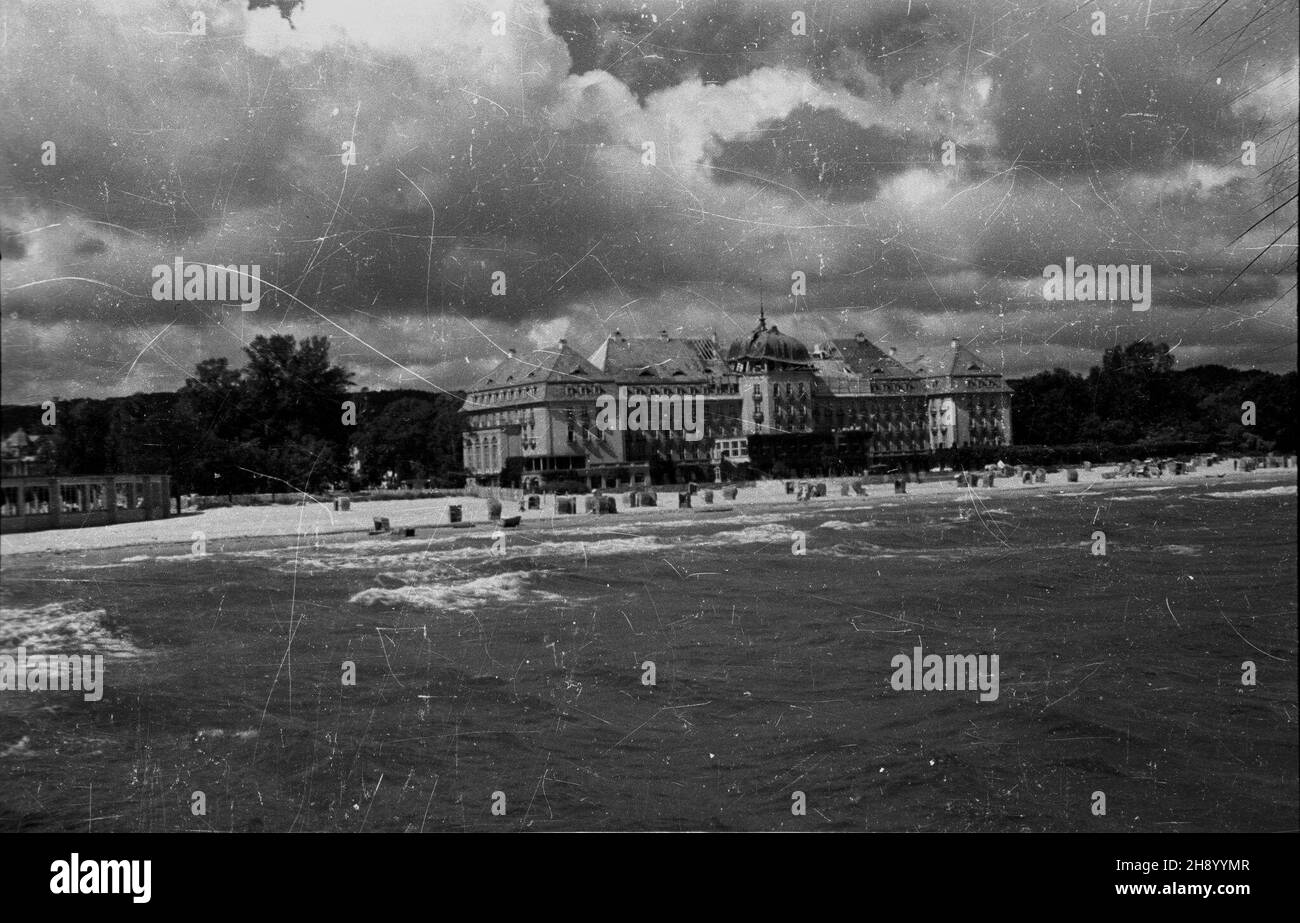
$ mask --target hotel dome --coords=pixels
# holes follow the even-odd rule
[[[748,337],[735,340],[728,349],[726,359],[729,363],[749,361],[772,362],[798,366],[806,365],[811,361],[808,348],[799,340],[791,336],[781,333],[775,325],[768,327],[764,318],[761,314],[759,324]]]

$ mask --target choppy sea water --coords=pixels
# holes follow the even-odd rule
[[[1296,485],[1207,481],[1083,490],[902,497],[763,510],[736,510],[656,522],[604,517],[555,529],[534,522],[506,533],[504,554],[493,554],[489,530],[443,530],[416,538],[210,544],[207,557],[137,549],[6,559],[0,601],[0,653],[18,648],[110,654],[102,702],[71,693],[0,692],[0,830],[382,830],[603,829],[1128,831],[1294,830],[1297,825]],[[998,654],[999,698],[981,702],[975,690],[894,691],[892,657],[920,646],[926,654]],[[205,793],[207,815],[191,814],[193,792]],[[1255,664],[1255,686],[1242,685],[1244,661]],[[1095,531],[1105,532],[1106,555],[1093,555]],[[795,792],[803,792],[806,815],[791,813]],[[355,666],[355,685],[344,684],[345,661]]]

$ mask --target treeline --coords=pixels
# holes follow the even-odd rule
[[[1257,453],[1295,451],[1297,444],[1296,421],[1297,372],[1281,374],[1208,365],[1175,371],[1173,354],[1166,343],[1137,342],[1107,350],[1099,367],[1093,367],[1085,378],[1060,368],[1011,382],[1013,441],[1017,447],[1076,447],[1075,455],[1090,447],[1106,447],[1115,456],[1174,454],[1177,450]]]
[[[19,428],[44,437],[37,456],[47,472],[65,475],[114,473],[171,474],[175,492],[211,495],[313,491],[332,486],[352,489],[417,481],[433,487],[463,486],[461,395],[416,391],[352,392],[352,374],[330,362],[326,338],[257,337],[245,350],[244,368],[232,370],[225,359],[203,360],[178,392],[56,402],[54,426],[44,426],[42,407],[11,405],[0,408],[4,434]],[[1044,464],[1165,456],[1202,451],[1259,453],[1296,451],[1297,374],[1238,370],[1212,365],[1177,371],[1168,345],[1139,342],[1109,350],[1085,378],[1060,368],[1012,382],[1013,446],[996,449],[959,449],[903,461],[918,466],[976,467],[993,462]]]
[[[204,359],[177,392],[104,399],[73,399],[56,403],[54,426],[42,425],[42,407],[6,406],[0,409],[6,434],[21,426],[29,435],[44,435],[37,458],[51,473],[65,475],[112,473],[171,474],[174,492],[211,495],[311,491],[329,487],[356,488],[420,478],[437,487],[464,484],[460,453],[460,407],[463,397],[409,390],[351,393],[352,374],[329,361],[327,338],[314,337],[298,342],[291,335],[258,336],[244,351],[248,360],[242,369],[231,369],[226,359]]]

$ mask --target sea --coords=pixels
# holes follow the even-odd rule
[[[208,542],[205,555],[177,545],[5,557],[0,575],[0,652],[103,654],[103,698],[90,702],[78,691],[0,691],[0,831],[983,831],[1293,831],[1298,829],[1296,484],[1288,478],[1108,482],[1043,489],[848,498],[647,518],[619,515],[525,522],[517,529],[421,529],[414,538],[355,535]],[[897,657],[997,655],[997,698],[970,687],[914,688],[898,680]]]

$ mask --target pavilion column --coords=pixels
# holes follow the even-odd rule
[[[48,481],[50,526],[57,528],[61,524],[62,503],[62,499],[60,487],[60,481],[56,478]]]

